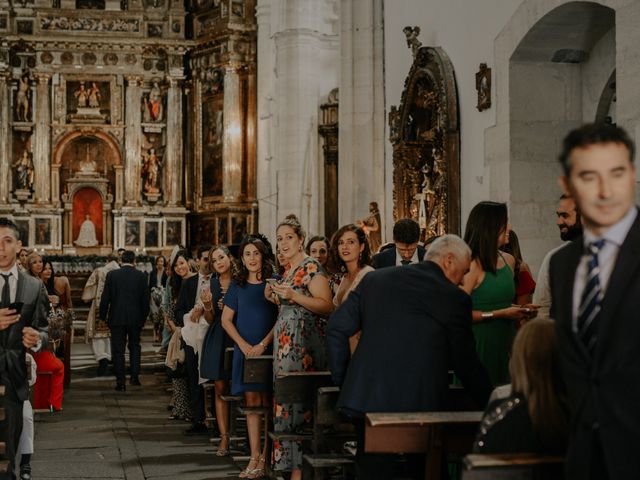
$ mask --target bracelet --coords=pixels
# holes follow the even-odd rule
[[[481,318],[483,319],[487,319],[495,317],[493,312],[482,312],[481,314]]]

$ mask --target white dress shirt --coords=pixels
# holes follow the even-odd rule
[[[17,262],[7,271],[0,271],[2,275],[11,274],[11,276],[9,279],[10,297],[10,301],[13,303],[16,299],[17,290],[17,286],[19,271],[18,272]],[[0,276],[0,293],[3,290],[5,281],[3,276]]]
[[[620,248],[623,243],[637,216],[637,209],[634,205],[621,220],[610,228],[599,237],[592,233],[585,226],[584,233],[584,247],[583,254],[575,274],[572,310],[572,319],[573,331],[577,333],[577,320],[582,294],[586,285],[588,270],[588,263],[591,255],[587,247],[593,242],[602,239],[606,241],[598,253],[599,278],[600,286],[603,295],[605,295],[612,272],[615,265]]]
[[[418,250],[417,246],[411,259],[409,264],[412,264],[419,263]],[[397,249],[395,249],[396,253],[396,266],[399,266],[403,265],[402,260],[403,260]]]

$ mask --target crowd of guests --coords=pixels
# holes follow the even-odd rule
[[[217,456],[229,455],[228,405],[220,398],[226,393],[243,396],[246,408],[250,458],[240,478],[264,477],[266,465],[301,480],[303,444],[298,441],[274,441],[270,459],[261,437],[260,409],[272,409],[275,434],[295,434],[307,430],[313,423],[313,405],[304,402],[274,403],[271,384],[245,383],[242,370],[246,357],[273,356],[273,374],[330,370],[335,383],[342,386],[337,408],[355,424],[358,441],[356,460],[357,479],[393,479],[394,458],[364,453],[364,415],[369,412],[449,411],[450,369],[478,409],[486,410],[473,448],[479,452],[521,452],[566,454],[567,478],[632,478],[635,474],[633,460],[640,447],[640,395],[632,380],[639,369],[640,330],[632,303],[638,288],[640,226],[635,205],[634,146],[622,129],[609,125],[587,125],[568,134],[561,155],[563,193],[556,212],[562,245],[547,254],[535,281],[509,222],[507,205],[499,202],[481,201],[469,213],[463,238],[449,234],[420,243],[420,226],[411,219],[399,219],[393,227],[393,243],[371,249],[372,222],[343,225],[332,237],[308,236],[294,214],[285,217],[276,228],[275,248],[263,234],[247,235],[236,249],[206,245],[197,248],[195,258],[178,246],[167,261],[160,256],[148,279],[125,280],[124,266],[134,267],[133,252],[123,252],[122,267],[106,274],[98,315],[112,330],[111,342],[117,374],[117,390],[124,390],[124,338],[128,336],[132,360],[131,384],[138,384],[139,354],[130,345],[139,341],[139,332],[150,310],[155,339],[162,342],[172,380],[171,419],[192,422],[186,434],[206,433],[203,382],[215,382],[213,403],[220,439]],[[52,305],[68,308],[64,279],[56,280],[51,265],[27,255],[24,267],[44,281]],[[225,350],[234,346],[231,374],[224,368]],[[118,313],[117,303],[125,301],[129,313]]]

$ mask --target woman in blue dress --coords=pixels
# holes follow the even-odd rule
[[[246,383],[242,382],[244,359],[248,357],[272,354],[273,330],[277,315],[277,308],[264,298],[265,280],[273,275],[273,266],[271,262],[273,255],[268,241],[261,235],[252,235],[245,238],[241,244],[238,253],[241,260],[240,270],[235,281],[231,283],[224,299],[224,308],[222,314],[222,326],[235,343],[232,372],[232,391],[233,395],[244,394],[246,407],[270,407],[271,384]],[[266,443],[261,449],[260,442],[261,417],[257,414],[247,414],[247,427],[251,454],[249,464],[240,474],[240,478],[261,478],[264,474]]]
[[[233,345],[230,338],[222,327],[221,318],[224,305],[224,299],[232,281],[233,274],[237,269],[234,258],[226,247],[221,245],[212,247],[209,253],[209,269],[213,274],[210,283],[210,291],[202,293],[201,298],[204,317],[209,325],[203,343],[200,361],[200,376],[214,382],[215,396],[214,402],[215,406],[216,419],[221,439],[216,455],[225,457],[229,452],[229,438],[227,422],[228,414],[228,405],[220,397],[227,391],[229,376],[224,367],[225,350]]]

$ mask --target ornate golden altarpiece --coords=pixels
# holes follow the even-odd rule
[[[412,218],[420,223],[422,240],[447,233],[460,233],[460,165],[459,148],[460,138],[458,112],[457,90],[453,67],[446,53],[439,47],[420,47],[415,55],[413,64],[406,79],[399,107],[392,106],[389,114],[390,138],[393,148],[394,219]]]

